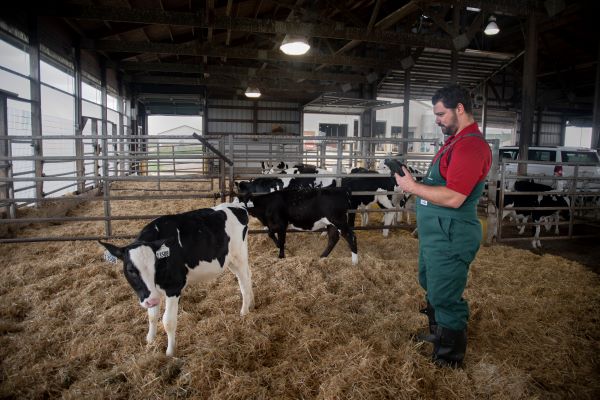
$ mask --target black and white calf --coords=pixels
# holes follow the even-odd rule
[[[538,195],[534,194],[518,195],[505,195],[502,219],[509,216],[519,222],[526,224],[529,219],[536,224],[533,237],[532,244],[533,248],[536,249],[541,247],[540,235],[541,225],[545,225],[546,231],[550,230],[552,225],[556,223],[555,234],[559,234],[558,222],[561,216],[566,219],[570,218],[569,204],[568,198],[564,196],[554,195]],[[525,229],[525,224],[519,230],[519,234],[523,234]],[[521,208],[539,208],[531,210],[524,210]]]
[[[261,161],[262,173],[265,174],[271,174],[275,172],[275,170],[284,170],[289,168],[288,164],[282,161],[279,162],[275,164],[269,162]]]
[[[392,192],[396,186],[395,178],[388,175],[384,175],[380,174],[376,171],[367,171],[368,172],[361,171],[361,173],[368,173],[373,175],[373,177],[346,177],[342,179],[341,186],[352,193],[350,204],[350,209],[363,210],[372,204],[376,204],[384,210],[396,208],[393,202],[393,195],[389,194],[353,194],[357,192]],[[385,212],[383,220],[384,225],[388,226],[393,223],[395,216],[395,212]],[[355,227],[355,222],[356,214],[348,213],[348,223],[351,227]],[[368,213],[362,211],[363,219],[362,218],[363,227],[369,220],[364,216]],[[388,236],[389,228],[383,228],[383,235]]]
[[[283,161],[275,163],[261,161],[262,171],[263,174],[271,174],[286,173],[283,171],[290,169],[289,164]],[[301,163],[295,163],[292,168],[300,171],[300,173],[317,173],[318,168],[314,165]]]
[[[239,194],[260,193],[268,193],[279,190],[283,189],[283,182],[280,178],[264,177],[260,177],[249,181],[243,181],[234,183]]]
[[[541,198],[537,200],[537,196],[531,196],[509,195],[511,194],[505,196],[504,203],[504,211],[501,219],[509,218],[509,220],[525,224],[532,215],[531,211],[524,210],[517,212],[511,208],[516,207],[537,207]],[[540,192],[551,191],[553,187],[546,185],[537,183],[532,180],[517,180],[514,184],[514,190],[518,192]],[[521,225],[519,228],[519,235],[523,234],[525,229],[525,225]],[[496,202],[498,203],[499,192],[498,190]],[[519,205],[514,205],[516,201]]]
[[[335,178],[304,177],[292,178],[279,178],[276,174],[308,174],[329,173],[329,171],[321,170],[315,167],[304,164],[297,164],[291,169],[283,169],[283,170],[271,168],[271,172],[263,172],[270,176],[256,178],[249,181],[234,182],[237,192],[241,195],[249,193],[258,194],[263,194],[286,188],[294,189],[320,187],[336,187]],[[287,166],[287,164],[280,162],[277,167]],[[262,161],[263,168],[267,165]]]
[[[392,195],[392,204],[397,208],[402,208],[404,211],[398,211],[395,215],[395,222],[402,222],[402,214],[404,214],[407,225],[411,223],[410,212],[406,209],[406,205],[412,196],[412,194],[404,192],[397,186],[395,186],[394,190],[399,193]],[[406,167],[417,182],[422,182],[424,173],[418,169],[408,165],[405,165]],[[383,160],[377,164],[377,171],[381,174],[388,174],[393,175]],[[415,234],[417,229],[415,228],[413,235]]]
[[[356,238],[352,228],[348,223],[348,210],[350,206],[349,193],[341,188],[330,188],[320,189],[311,188],[307,189],[297,190],[286,189],[262,195],[245,194],[239,198],[246,203],[250,214],[258,219],[268,230],[269,237],[273,240],[279,250],[279,258],[285,258],[285,244],[287,228],[309,231],[313,231],[323,228],[327,228],[328,244],[321,257],[327,257],[339,240],[339,234],[347,241],[352,253],[352,263],[356,264],[358,260]]]
[[[281,177],[283,184],[283,188],[295,189],[306,188],[317,188],[336,187],[336,181],[334,177],[325,177],[319,176],[325,174],[332,174],[332,172],[315,166],[304,164],[296,164],[293,168],[288,168],[286,163],[280,162],[276,167],[272,168],[266,173],[272,175],[284,174],[288,175],[305,174],[313,174],[316,176],[290,177]],[[262,173],[265,173],[264,168]]]
[[[144,227],[134,242],[124,247],[120,247],[107,243],[100,242],[106,249],[105,258],[113,263],[118,259],[122,260],[125,277],[138,296],[141,307],[148,309],[149,323],[147,342],[151,343],[155,339],[160,310],[161,297],[165,297],[165,311],[162,321],[168,337],[167,356],[173,356],[175,349],[175,335],[177,323],[178,302],[183,289],[190,283],[198,281],[203,282],[211,280],[221,274],[226,267],[236,275],[242,295],[241,315],[246,315],[254,305],[254,301],[248,257],[247,238],[249,216],[243,204],[222,204],[215,207],[196,210],[180,214],[161,216]]]

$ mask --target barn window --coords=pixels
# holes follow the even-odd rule
[[[403,131],[402,127],[398,126],[392,126],[391,129],[391,137],[394,138],[403,138],[403,136],[402,131]],[[414,136],[415,132],[415,128],[409,128],[408,132],[407,139],[412,139],[416,136]],[[398,147],[397,143],[394,143],[392,147],[392,151],[395,152],[399,152],[400,150]],[[413,151],[414,143],[410,142],[408,145],[408,151],[411,152]]]
[[[347,124],[329,124],[319,123],[319,132],[323,132],[326,137],[347,137]]]
[[[374,137],[383,139],[386,135],[386,121],[376,121],[374,136]],[[383,141],[377,143],[377,151],[384,151],[384,145]]]

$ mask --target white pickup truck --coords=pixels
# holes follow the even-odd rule
[[[537,176],[574,177],[575,169],[577,163],[577,176],[584,178],[593,178],[588,180],[578,180],[577,190],[600,190],[600,158],[597,151],[593,149],[558,146],[531,146],[528,151],[527,176],[533,178],[536,182],[546,184],[558,190],[568,190],[570,186],[570,180],[536,178]],[[519,146],[502,146],[500,150],[500,161],[505,161],[505,174],[517,174],[518,164],[506,161],[518,159]],[[516,178],[505,178],[506,188],[512,190]]]

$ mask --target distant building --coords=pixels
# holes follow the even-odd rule
[[[157,174],[168,175],[203,173],[207,165],[197,161],[198,157],[203,151],[203,146],[197,139],[192,136],[194,133],[203,134],[199,130],[187,125],[181,125],[181,126],[150,135],[148,139],[148,155],[152,156],[156,156],[156,159],[149,159],[147,163],[148,173],[152,175]]]
[[[152,136],[157,136],[161,137],[160,143],[162,146],[163,142],[170,145],[182,144],[187,143],[199,143],[198,140],[192,137],[192,134],[195,133],[202,135],[201,131],[188,125],[181,125],[181,126],[164,131],[151,135]],[[183,138],[179,138],[171,140],[165,139],[171,136],[189,136],[189,139]]]

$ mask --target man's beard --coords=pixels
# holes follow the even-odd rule
[[[440,126],[442,133],[446,136],[450,136],[455,134],[457,130],[456,126],[450,125],[452,126],[446,126],[440,125]]]
[[[456,134],[458,130],[458,120],[455,114],[453,121],[449,124],[448,125],[444,125],[438,124],[438,125],[441,129],[442,133],[447,136],[450,136]]]

